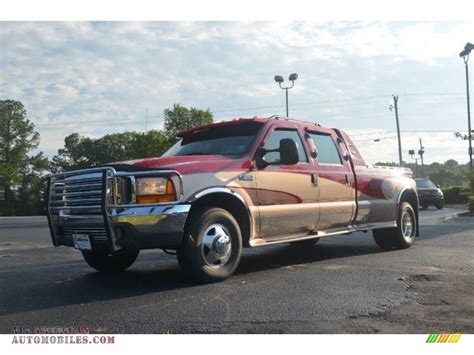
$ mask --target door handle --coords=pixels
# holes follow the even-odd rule
[[[311,173],[311,180],[312,186],[317,187],[318,185],[319,180],[318,175],[317,173],[313,173],[312,175]]]
[[[346,174],[345,177],[347,187],[348,186],[352,186],[353,179],[351,175]]]

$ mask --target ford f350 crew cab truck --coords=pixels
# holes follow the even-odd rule
[[[372,230],[375,241],[382,249],[408,248],[418,235],[418,200],[415,183],[408,169],[369,167],[348,135],[342,130],[322,127],[318,124],[277,117],[265,118],[241,119],[202,126],[181,132],[179,141],[160,157],[114,163],[95,168],[51,175],[48,180],[48,220],[54,245],[74,247],[80,250],[88,264],[99,271],[121,271],[132,265],[140,250],[156,248],[175,251],[180,265],[184,272],[198,282],[220,281],[233,274],[239,263],[243,247],[257,247],[279,243],[314,244],[322,237]]]

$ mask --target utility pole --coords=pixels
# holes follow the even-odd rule
[[[398,145],[399,165],[399,166],[403,166],[402,153],[401,140],[400,133],[400,129],[398,113],[398,95],[392,95],[393,97],[394,105],[392,106],[391,104],[390,109],[391,111],[393,107],[394,108],[396,121],[397,131]]]
[[[469,151],[470,169],[472,172],[473,168],[473,161],[472,154],[473,156],[472,143],[472,133],[471,128],[470,107],[470,101],[469,84],[469,80],[468,63],[469,55],[468,55],[464,57],[465,68],[466,82],[467,104],[468,126],[468,131]]]
[[[422,140],[420,137],[419,140],[420,150],[418,152],[419,155],[421,160],[421,176],[423,179],[424,175],[424,162],[423,160],[424,148],[422,144]]]

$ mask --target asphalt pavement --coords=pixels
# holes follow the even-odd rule
[[[95,333],[426,333],[431,332],[474,333],[474,224],[443,221],[460,210],[451,207],[440,210],[420,211],[421,235],[414,246],[405,250],[383,252],[375,245],[370,232],[325,238],[313,247],[299,248],[287,244],[245,250],[237,274],[224,282],[208,285],[192,285],[182,276],[175,257],[156,250],[142,252],[134,265],[123,273],[108,275],[96,272],[89,268],[78,251],[64,247],[52,248],[46,217],[0,217],[0,333],[11,333],[14,327],[64,327],[87,326]]]

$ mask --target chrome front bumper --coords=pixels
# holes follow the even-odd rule
[[[180,203],[183,196],[181,175],[175,171],[152,170],[129,172],[118,172],[110,167],[90,169],[52,175],[48,178],[47,207],[47,216],[54,246],[74,246],[73,234],[89,234],[93,250],[114,252],[123,249],[175,248],[181,243],[184,227],[191,205]],[[117,178],[132,178],[136,176],[169,176],[173,181],[179,194],[177,202],[170,203],[137,204],[132,201],[128,203],[118,203],[118,191],[113,189],[116,184]]]

